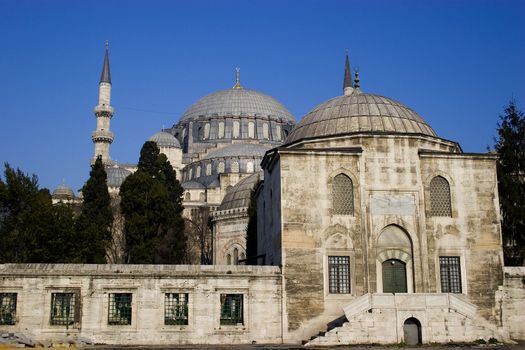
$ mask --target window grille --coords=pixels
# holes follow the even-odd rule
[[[353,199],[353,184],[351,179],[347,176],[343,174],[340,174],[334,177],[333,184],[332,192],[333,204],[333,214],[349,215],[353,215],[354,208]]]
[[[240,172],[239,171],[239,163],[237,162],[233,162],[231,165],[231,172],[236,173]]]
[[[132,319],[132,293],[110,293],[109,296],[108,321],[108,325],[131,325]]]
[[[349,256],[329,256],[328,259],[329,281],[329,293],[340,294],[345,294],[350,293],[350,273]]]
[[[440,257],[439,256],[440,266],[441,288],[441,292],[446,293],[462,293],[461,276],[460,258],[452,256],[444,256]]]
[[[0,325],[15,325],[16,319],[17,293],[0,293]]]
[[[67,326],[72,325],[76,322],[79,322],[79,297],[78,293],[52,293],[51,298],[51,303],[50,324],[53,325]]]
[[[220,298],[221,306],[220,325],[234,325],[243,324],[243,294],[221,294]]]
[[[430,204],[431,208],[430,213],[431,216],[451,216],[451,202],[450,187],[448,181],[444,178],[440,176],[436,176],[431,180],[430,187]]]
[[[188,325],[188,293],[165,293],[165,304],[164,325]]]

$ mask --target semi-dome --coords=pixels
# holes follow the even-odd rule
[[[250,202],[251,192],[258,181],[263,180],[263,172],[259,171],[241,180],[227,192],[218,210],[227,210],[241,208],[247,208]]]
[[[159,148],[164,147],[171,148],[169,147],[177,148],[181,148],[179,141],[171,134],[167,132],[163,131],[160,131],[149,138],[149,141],[152,141],[156,143]]]
[[[231,89],[226,89],[215,92],[203,97],[193,104],[183,115],[180,121],[195,119],[201,116],[223,116],[230,115],[234,116],[247,115],[260,115],[275,120],[283,119],[295,124],[295,119],[287,109],[280,103],[272,97],[254,90],[241,88],[233,88]]]
[[[257,144],[232,144],[234,145],[227,146],[214,151],[209,152],[203,159],[225,158],[230,157],[246,157],[244,158],[253,157],[257,157],[262,158],[265,154],[271,147]]]
[[[57,187],[52,193],[52,197],[58,199],[72,199],[75,197],[72,189],[63,183]]]
[[[126,178],[128,176],[132,173],[131,172],[123,168],[122,168],[115,164],[115,165],[112,166],[105,169],[106,171],[107,177],[106,182],[108,187],[120,187]]]
[[[386,133],[417,134],[432,136],[436,136],[436,134],[420,115],[410,108],[390,98],[372,94],[362,93],[357,88],[353,93],[331,99],[317,106],[300,121],[289,135],[285,141],[285,145],[301,139],[340,135],[344,134],[365,132]]]

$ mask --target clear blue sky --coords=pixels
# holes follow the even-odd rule
[[[38,175],[41,185],[53,190],[63,179],[77,191],[87,178],[93,147],[90,136],[95,127],[93,108],[96,104],[105,39],[109,40],[115,114],[110,126],[116,137],[111,149],[111,157],[120,162],[136,162],[143,142],[160,129],[176,123],[184,110],[199,98],[211,92],[233,86],[235,66],[240,66],[243,85],[266,93],[278,99],[299,119],[316,105],[341,93],[345,47],[350,49],[351,66],[360,68],[361,86],[364,91],[389,96],[413,108],[444,138],[458,141],[466,152],[485,152],[488,145],[492,145],[499,113],[513,96],[523,110],[525,103],[525,1],[327,1],[62,1],[0,0],[0,114],[0,161]]]

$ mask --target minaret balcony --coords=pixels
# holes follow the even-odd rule
[[[104,130],[97,130],[92,133],[92,140],[95,142],[107,142],[111,143],[112,142],[114,138],[114,134],[110,131]]]
[[[98,117],[98,115],[102,115],[110,117],[114,114],[114,109],[112,106],[103,104],[102,105],[98,105],[94,108],[94,112]]]

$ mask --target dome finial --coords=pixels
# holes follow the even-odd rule
[[[240,84],[240,68],[238,67],[236,67],[236,81],[234,86],[232,87],[235,89],[242,89],[242,86]]]
[[[107,51],[109,48],[109,40],[106,40],[105,43],[105,47]]]
[[[348,49],[346,49],[346,50],[345,70],[344,75],[343,92],[345,96],[349,95],[353,92],[352,75],[350,67],[348,53]]]
[[[356,93],[361,93],[360,85],[359,72],[358,67],[355,68],[355,73],[354,88]]]

